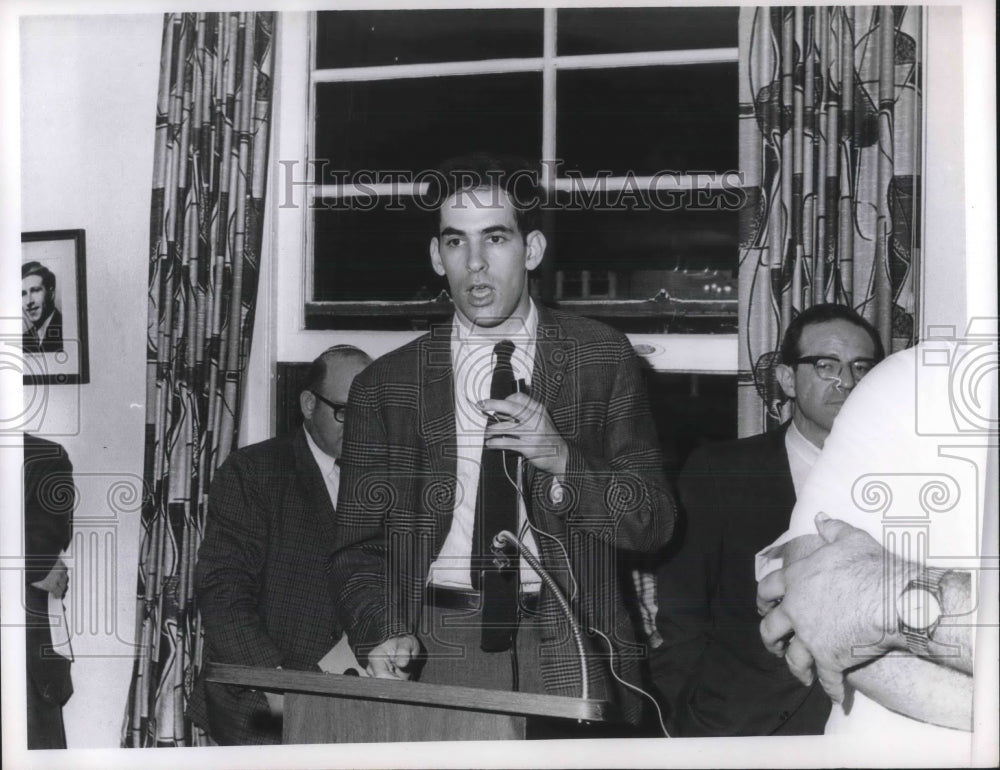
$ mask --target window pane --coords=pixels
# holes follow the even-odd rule
[[[557,156],[566,163],[564,168],[578,170],[589,177],[604,169],[614,175],[651,175],[661,171],[722,171],[737,169],[737,66],[728,64],[562,71],[557,77]]]
[[[354,171],[367,169],[419,171],[437,167],[446,157],[483,150],[517,154],[530,159],[541,156],[541,77],[536,73],[513,74],[465,76],[354,83],[328,83],[316,85],[316,158],[330,161],[324,181],[329,181],[334,169]]]
[[[542,10],[396,10],[392,11],[330,11],[317,13],[317,68],[331,68],[506,58],[537,57],[542,56]]]
[[[629,198],[616,193],[602,194],[586,202],[560,193],[547,230],[550,246],[545,258],[563,287],[556,299],[586,298],[648,299],[664,288],[674,297],[709,299],[731,299],[721,278],[716,289],[693,273],[704,270],[735,271],[737,255],[737,212],[743,194],[739,191],[664,193],[657,201],[647,196]],[[342,200],[319,201],[314,216],[314,299],[318,301],[406,301],[434,299],[448,284],[431,270],[427,246],[434,231],[434,214],[424,210],[409,197]],[[589,290],[584,294],[581,271],[589,271]]]
[[[672,8],[631,8],[559,9],[557,15],[557,44],[559,55],[597,54],[722,47],[737,47],[738,7],[676,7]]]
[[[355,199],[355,203],[367,204],[372,210],[350,209],[343,200],[338,210],[317,210],[314,215],[314,299],[318,301],[392,301],[431,300],[447,287],[445,280],[433,273],[427,246],[434,231],[434,216],[419,207],[412,198],[401,197],[397,199],[363,200]]]
[[[673,297],[710,300],[737,299],[731,278],[737,267],[737,218],[743,194],[738,190],[712,192],[705,190],[663,193],[658,198],[609,192],[585,204],[576,196],[576,205],[568,205],[569,194],[560,194],[553,218],[552,268],[556,271],[556,299],[651,299],[663,288]],[[697,274],[705,270],[723,271],[709,281]]]

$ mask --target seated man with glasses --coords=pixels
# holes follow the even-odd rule
[[[784,393],[792,402],[792,419],[769,433],[700,448],[693,453],[679,476],[679,491],[684,514],[678,539],[657,575],[658,629],[665,642],[651,654],[651,675],[668,708],[672,736],[713,736],[787,734],[822,734],[831,703],[819,685],[806,688],[762,645],[756,606],[755,554],[786,530],[796,499],[844,402],[857,384],[885,355],[876,330],[855,311],[843,305],[823,304],[811,307],[793,319],[784,335],[775,374]]]
[[[317,671],[319,662],[341,637],[327,593],[326,565],[333,538],[334,510],[339,490],[341,453],[348,392],[355,376],[371,363],[371,358],[359,349],[345,344],[329,348],[312,363],[299,398],[304,424],[295,433],[233,451],[216,473],[211,486],[205,536],[198,553],[195,591],[205,630],[205,661]],[[188,715],[222,745],[281,743],[282,696],[198,680],[192,696]]]

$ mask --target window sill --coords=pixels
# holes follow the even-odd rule
[[[675,333],[728,334],[735,333],[737,322],[737,300],[696,300],[672,298],[664,293],[651,299],[641,300],[565,300],[551,305],[580,315],[601,320],[627,333]],[[431,322],[446,320],[453,313],[453,304],[447,296],[428,301],[312,301],[305,304],[305,328],[311,330],[340,329],[403,330],[425,329]]]

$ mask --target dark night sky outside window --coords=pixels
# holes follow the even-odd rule
[[[486,149],[541,159],[546,140],[559,161],[554,187],[560,203],[572,202],[570,177],[589,188],[602,187],[587,207],[563,205],[545,219],[551,246],[534,289],[546,301],[588,298],[645,301],[665,287],[672,294],[702,284],[680,273],[707,270],[736,275],[738,195],[719,188],[719,179],[737,168],[736,7],[557,9],[554,60],[545,59],[544,13],[540,10],[483,10],[337,11],[316,13],[313,103],[314,135],[310,157],[325,164],[311,208],[312,303],[417,302],[437,298],[447,286],[429,268],[428,246],[434,219],[414,205],[412,186],[355,197],[332,185],[359,172],[401,172],[411,178],[452,155]],[[702,191],[681,190],[670,207],[644,205],[641,195],[621,196],[621,177],[647,178],[662,172],[695,174]],[[307,327],[365,328],[364,321],[339,322],[335,306],[307,309]],[[542,61],[554,61],[555,102],[546,107]],[[735,278],[728,287],[713,287],[718,297],[735,300]],[[720,49],[706,58],[689,49]]]
[[[440,77],[357,83],[330,83],[317,86],[316,103],[317,122],[324,129],[316,135],[316,157],[331,159],[330,169],[352,171],[366,169],[418,171],[435,168],[445,157],[490,147],[507,147],[509,152],[530,158],[538,156],[541,138],[541,79],[534,73]]]

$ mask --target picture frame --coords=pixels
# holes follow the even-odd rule
[[[85,230],[81,229],[22,232],[22,370],[24,384],[80,384],[89,382],[89,364],[85,251]]]

